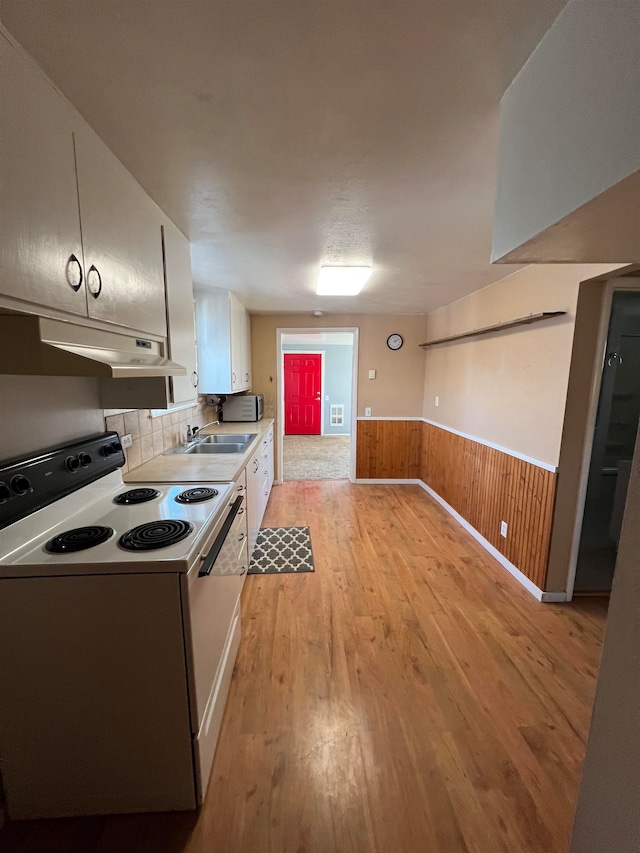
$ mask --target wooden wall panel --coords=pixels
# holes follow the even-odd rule
[[[357,421],[356,460],[356,478],[361,479],[419,479],[422,465],[421,461],[422,421],[371,421]]]
[[[540,589],[544,589],[546,577],[556,483],[556,474],[503,452],[421,421],[357,421],[357,452],[356,475],[358,479],[420,479],[439,495]],[[499,534],[502,519],[508,523],[508,535],[506,539]]]
[[[527,577],[541,589],[545,586],[556,483],[556,474],[495,449],[426,423],[422,423],[421,460],[420,478],[439,495]],[[508,535],[506,539],[499,534],[502,519],[508,523]]]

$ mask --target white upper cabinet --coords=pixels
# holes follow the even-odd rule
[[[0,146],[0,295],[13,307],[31,312],[67,313],[162,337],[166,335],[166,321],[161,232],[164,217],[160,209],[46,77],[0,29],[0,116],[2,135]]]
[[[0,33],[0,129],[0,293],[5,296],[82,316],[87,315],[72,133],[74,111],[36,67],[30,64]]]
[[[248,311],[243,307],[241,328],[242,342],[242,366],[241,383],[244,389],[250,389],[252,381],[251,364],[251,341],[250,318]]]
[[[162,336],[166,335],[166,319],[160,227],[164,219],[160,210],[99,138],[87,127],[75,133],[76,159],[89,317]]]
[[[189,240],[172,223],[166,219],[163,228],[164,268],[167,306],[168,344],[168,355],[171,360],[184,366],[187,371],[186,376],[176,376],[168,378],[171,404],[196,403],[198,378],[196,371],[196,356],[193,291]]]
[[[229,290],[211,289],[198,295],[196,303],[199,384],[200,394],[229,394],[251,389],[251,359],[249,329],[249,319],[245,308]]]

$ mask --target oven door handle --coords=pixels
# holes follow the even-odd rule
[[[210,573],[232,525],[236,516],[240,510],[241,505],[244,500],[244,496],[240,495],[234,501],[222,527],[209,552],[204,559],[201,567],[198,573],[198,577],[208,576]]]

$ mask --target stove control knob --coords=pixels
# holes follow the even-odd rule
[[[116,441],[111,444],[112,450],[113,448],[113,453],[118,453],[122,451],[122,444],[118,441]]]
[[[11,491],[8,485],[4,482],[0,482],[0,504],[6,502],[11,496]]]
[[[23,495],[31,490],[31,482],[23,475],[13,475],[10,482],[11,489],[15,495]]]
[[[107,444],[109,445],[104,445],[101,449],[102,456],[109,457],[115,453],[115,450],[112,444]]]
[[[80,463],[78,457],[72,456],[68,456],[65,461],[65,468],[70,472],[75,473],[78,469]]]
[[[82,467],[86,467],[92,462],[92,458],[90,454],[83,452],[78,454],[78,459],[79,463]]]

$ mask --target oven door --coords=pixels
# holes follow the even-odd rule
[[[195,735],[200,731],[210,697],[215,686],[246,571],[246,560],[242,560],[246,547],[246,521],[243,495],[239,495],[229,505],[227,515],[217,527],[197,562],[183,580],[183,615],[188,668],[192,730]]]

